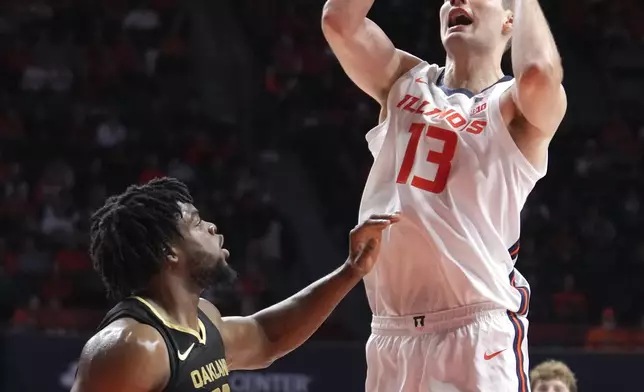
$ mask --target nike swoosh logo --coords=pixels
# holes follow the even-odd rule
[[[415,81],[415,82],[419,83],[428,84],[427,82],[420,78],[416,78]]]
[[[503,349],[503,350],[498,351],[491,354],[484,353],[484,360],[490,360],[499,355],[507,349]]]
[[[194,343],[192,343],[187,350],[182,353],[178,350],[177,351],[178,356],[179,360],[184,361],[185,361],[194,347]]]

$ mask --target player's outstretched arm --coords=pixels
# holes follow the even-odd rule
[[[391,41],[383,31],[372,21],[367,18],[367,14],[373,4],[373,0],[327,0],[322,13],[322,29],[325,37],[344,70],[356,85],[384,106],[390,89],[393,84],[400,76],[419,63],[419,59],[403,51],[396,49]]]
[[[115,322],[90,339],[83,349],[78,367],[77,375],[71,392],[150,392],[163,390],[168,382],[169,368],[168,352],[164,341],[160,334],[153,328],[130,319],[122,319]]]
[[[566,95],[562,86],[563,72],[561,58],[544,14],[537,0],[515,0],[515,7],[513,29],[512,58],[512,65],[515,78],[517,82],[511,91],[512,97],[521,116],[534,127],[539,130],[544,137],[551,138],[561,122],[566,111],[567,105]]]
[[[279,303],[248,317],[227,317],[219,320],[218,325],[224,341],[229,369],[254,369],[266,367],[274,361],[295,349],[307,340],[321,325],[342,299],[372,268],[379,254],[382,231],[399,220],[398,215],[374,215],[370,219],[356,227],[350,234],[350,253],[346,262],[339,268],[330,274],[313,283],[298,293]],[[218,316],[213,305],[202,299],[201,308],[211,316]]]

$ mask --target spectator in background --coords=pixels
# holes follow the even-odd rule
[[[123,29],[142,30],[153,30],[159,27],[160,21],[158,13],[149,7],[147,1],[138,1],[138,3],[125,17],[123,21]]]
[[[45,250],[43,250],[41,245],[37,243],[33,237],[26,237],[23,243],[23,248],[21,253],[18,257],[18,266],[20,273],[29,276],[42,276],[48,273],[52,268],[52,256]]]
[[[574,275],[570,274],[566,274],[563,280],[563,286],[562,290],[554,294],[553,298],[555,314],[558,322],[572,322],[576,323],[586,321],[587,309],[587,303],[585,294],[577,289]]]
[[[644,352],[644,312],[639,318],[638,323],[633,330],[631,336],[631,346],[634,351],[640,352]]]
[[[165,174],[160,165],[159,158],[156,154],[150,153],[145,156],[143,169],[139,176],[139,183],[143,184],[148,182],[156,178],[162,178]]]
[[[63,238],[45,237],[28,257],[44,257],[43,282],[49,281],[54,256],[63,270],[83,271],[87,216],[103,203],[107,194],[137,180],[166,173],[198,188],[203,208],[222,221],[222,230],[238,232],[240,240],[231,245],[240,259],[252,261],[259,273],[272,273],[272,261],[245,255],[269,249],[286,263],[298,261],[282,249],[271,248],[277,237],[285,237],[285,221],[273,226],[272,236],[258,229],[253,214],[245,214],[248,195],[262,185],[255,152],[233,139],[242,133],[234,126],[223,126],[208,118],[196,91],[204,84],[192,72],[193,58],[189,41],[190,19],[175,0],[133,1],[101,1],[97,8],[92,2],[37,0],[4,3],[0,19],[0,138],[0,216],[4,252],[0,263],[16,294],[6,302],[6,322],[17,306],[44,289],[29,276],[26,284],[19,268],[24,238],[36,238],[43,227],[44,213],[64,194],[80,217]],[[625,298],[641,298],[641,272],[644,267],[644,249],[637,231],[642,221],[642,151],[644,127],[637,110],[627,111],[619,108],[641,107],[642,49],[644,2],[543,0],[563,9],[548,17],[561,40],[570,91],[571,110],[551,148],[556,167],[536,188],[526,206],[519,266],[529,272],[534,296],[531,300],[532,334],[537,334],[541,322],[549,326],[547,344],[584,344],[585,324],[563,327],[568,321],[583,322],[598,317],[606,293]],[[372,158],[364,142],[364,132],[374,126],[378,108],[349,83],[321,37],[318,4],[303,1],[279,2],[241,0],[232,2],[254,50],[254,64],[262,67],[266,77],[263,95],[248,113],[248,122],[262,121],[251,141],[269,140],[280,154],[296,148],[324,209],[329,231],[337,232],[338,244],[345,246],[346,230],[355,224],[355,213]],[[436,4],[427,1],[403,18],[387,17],[414,4],[408,0],[375,3],[372,17],[387,24],[397,43],[428,58],[444,55],[439,40],[430,40],[431,23],[437,23]],[[79,280],[69,302],[63,301],[63,308],[77,304],[80,297],[90,307],[106,306],[103,296],[89,295]],[[589,116],[587,110],[598,96],[617,108],[604,117],[600,109]],[[270,279],[251,287],[253,302],[261,298],[258,287],[284,289]],[[562,270],[574,276],[573,294],[569,294],[558,279]],[[225,314],[239,313],[240,303],[225,299]],[[641,310],[621,306],[614,317],[639,314]],[[582,316],[574,304],[584,296],[588,316]],[[157,154],[156,164],[144,164],[149,150]],[[217,287],[207,295],[212,299],[227,296]],[[594,89],[576,90],[590,78]],[[170,79],[179,79],[172,90],[165,87]],[[119,113],[116,119],[105,120],[104,113]]]
[[[96,132],[96,141],[97,145],[103,148],[112,148],[117,146],[125,141],[128,135],[126,127],[121,123],[116,115],[112,114],[107,117],[107,119],[98,125]]]
[[[14,313],[11,320],[13,329],[18,331],[32,330],[38,328],[39,318],[39,313],[41,309],[41,301],[39,297],[34,295],[29,298],[28,304],[24,307],[19,307]]]
[[[552,360],[548,360],[536,366],[530,373],[530,378],[531,388],[533,392],[577,392],[577,381],[575,375],[567,365],[560,361]]]
[[[4,266],[0,265],[0,329],[5,324],[4,321],[11,317],[11,313],[13,310],[13,304],[17,296],[17,289],[10,276],[6,272]],[[0,258],[5,255],[0,254]]]
[[[589,330],[586,337],[586,348],[597,350],[621,350],[626,348],[628,343],[629,337],[627,331],[618,327],[615,318],[614,310],[611,308],[605,308],[602,312],[601,321],[600,325]]]
[[[104,203],[107,194],[138,180],[144,181],[170,173],[198,188],[200,208],[222,218],[222,231],[233,225],[241,234],[239,241],[231,241],[231,249],[243,258],[251,233],[256,225],[252,218],[239,220],[248,193],[264,193],[256,158],[248,146],[236,143],[233,135],[240,132],[237,126],[220,124],[203,109],[199,89],[201,81],[195,79],[188,41],[191,21],[177,0],[79,2],[40,0],[14,3],[2,7],[0,19],[0,80],[0,143],[4,148],[0,153],[0,216],[2,236],[0,251],[0,281],[5,281],[0,309],[5,316],[0,323],[12,321],[20,328],[77,330],[96,327],[94,311],[103,311],[107,304],[99,280],[88,276],[87,239],[89,215]],[[284,241],[285,234],[266,227],[252,238],[276,238]],[[261,258],[256,261],[261,275],[272,268]],[[224,313],[239,313],[240,304],[232,300]],[[270,248],[272,240],[261,246],[283,257],[281,249]],[[42,314],[52,315],[50,324],[36,322]],[[260,205],[254,213],[261,215],[266,207]],[[215,287],[209,295],[222,295]],[[266,281],[263,285],[273,287],[274,283]]]

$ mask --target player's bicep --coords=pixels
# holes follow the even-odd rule
[[[166,346],[158,332],[151,327],[140,324],[136,325],[126,325],[121,328],[107,328],[94,337],[87,343],[82,352],[72,392],[152,392],[161,391],[167,383],[170,374],[168,356]]]
[[[226,351],[226,358],[228,366],[231,370],[249,370],[265,368],[271,364],[274,359],[271,355],[270,347],[270,343],[261,326],[253,317],[226,317],[222,319],[222,336],[224,340]]]
[[[260,324],[252,317],[222,317],[218,309],[210,302],[202,298],[199,303],[200,308],[217,327],[221,335],[224,345],[227,365],[230,370],[248,370],[264,368],[271,364],[273,359],[271,355],[269,341],[264,332]]]
[[[325,16],[322,23],[324,35],[343,69],[355,84],[381,104],[385,103],[389,91],[394,82],[403,74],[422,61],[421,60],[403,51],[396,49],[394,45],[384,32],[372,21],[366,18],[356,29],[349,32],[344,31],[341,22],[336,22],[333,16]]]

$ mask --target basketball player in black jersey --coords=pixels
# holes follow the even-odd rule
[[[234,279],[235,273],[227,264],[228,251],[222,248],[223,240],[215,225],[202,219],[193,204],[187,187],[176,179],[164,178],[139,186],[131,186],[122,194],[109,198],[103,207],[93,215],[91,225],[91,254],[95,268],[102,277],[109,293],[121,300],[107,315],[99,327],[99,332],[88,341],[82,352],[72,392],[149,392],[153,391],[186,392],[192,391],[229,392],[228,375],[231,370],[263,368],[298,347],[314,333],[340,301],[371,269],[377,257],[382,230],[399,220],[396,215],[374,216],[351,231],[349,258],[340,268],[284,301],[248,317],[222,317],[214,305],[199,296],[208,285]]]

